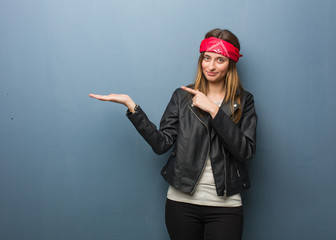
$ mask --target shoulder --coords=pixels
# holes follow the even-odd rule
[[[253,101],[254,97],[252,93],[246,90],[241,89],[240,91],[239,89],[239,93],[238,93],[242,101],[247,102]]]
[[[185,98],[186,97],[191,94],[189,94],[189,93],[181,88],[177,88],[173,93],[173,97],[181,98]],[[189,85],[188,86],[189,88]]]
[[[241,96],[241,102],[242,110],[244,113],[245,114],[252,115],[256,116],[255,107],[254,97],[253,94],[248,91],[244,90],[241,92],[240,98]]]
[[[183,106],[184,106],[190,102],[192,98],[190,94],[186,91],[181,88],[176,88],[172,94],[169,104],[171,105],[172,104],[177,105],[181,108]]]

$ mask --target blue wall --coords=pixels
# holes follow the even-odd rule
[[[167,186],[159,174],[168,156],[156,156],[141,138],[125,116],[125,107],[109,103],[103,103],[88,97],[89,93],[128,93],[146,111],[153,122],[158,123],[174,88],[193,82],[200,42],[207,31],[216,27],[232,29],[240,39],[244,56],[238,65],[244,87],[254,93],[259,119],[257,156],[248,163],[253,185],[244,195],[245,215],[244,239],[252,240],[315,239],[334,239],[336,233],[335,188],[336,162],[335,134],[336,106],[333,94],[336,87],[335,77],[336,3],[332,0],[317,1],[217,0],[204,1],[194,0],[126,0],[122,1],[100,0],[0,0],[0,228],[0,239],[20,240],[25,239],[42,240],[99,239],[168,239],[164,223],[164,203]]]

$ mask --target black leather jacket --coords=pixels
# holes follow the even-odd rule
[[[228,196],[236,194],[250,187],[250,183],[245,164],[247,160],[253,157],[255,152],[257,117],[254,106],[253,95],[245,91],[240,91],[242,114],[238,123],[236,125],[230,118],[232,113],[228,103],[222,104],[216,116],[213,120],[210,115],[206,113],[200,115],[196,108],[192,104],[192,98],[189,93],[181,89],[176,89],[160,121],[160,127],[159,131],[154,124],[150,122],[146,115],[140,107],[134,114],[126,114],[130,120],[142,136],[150,145],[155,153],[162,154],[170,149],[174,144],[174,148],[166,164],[160,173],[168,183],[174,187],[188,193],[192,194],[201,175],[206,162],[207,155],[209,154],[211,162],[218,196]],[[238,104],[235,104],[235,110],[239,108]]]

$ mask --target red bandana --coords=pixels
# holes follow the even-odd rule
[[[238,58],[244,56],[239,53],[239,49],[230,43],[221,39],[213,37],[212,37],[204,39],[201,43],[200,48],[200,52],[212,52],[220,54],[227,57],[231,59],[235,62],[239,62],[237,61],[240,59]]]

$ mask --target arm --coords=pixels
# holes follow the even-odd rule
[[[132,114],[127,114],[129,119],[141,135],[152,148],[154,152],[158,154],[162,154],[169,150],[169,149],[175,142],[177,136],[178,122],[179,117],[178,116],[178,102],[177,95],[176,91],[175,91],[161,119],[160,124],[160,129],[158,130],[155,124],[150,121],[147,116],[139,106],[138,111]]]
[[[239,161],[245,161],[253,157],[255,153],[256,143],[256,136],[257,116],[255,111],[253,95],[247,93],[246,99],[244,104],[243,102],[243,110],[241,118],[241,127],[237,126],[220,108],[216,116],[212,120],[212,125],[214,129],[219,136],[221,141],[226,149]]]
[[[169,103],[161,120],[160,124],[160,128],[158,131],[156,126],[149,120],[147,116],[139,106],[136,112],[134,109],[136,105],[132,99],[128,95],[118,94],[103,95],[91,94],[89,96],[97,99],[103,101],[109,101],[125,105],[128,109],[127,116],[137,130],[146,141],[148,143],[149,143],[155,153],[162,154],[169,150],[169,149],[175,142],[177,134],[178,120],[178,110],[177,95],[175,91]]]

